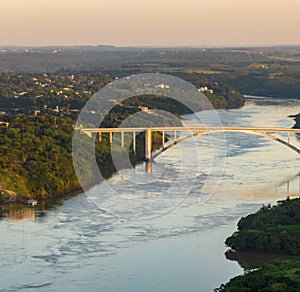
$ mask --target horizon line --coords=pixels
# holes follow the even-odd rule
[[[242,45],[244,44],[238,45],[203,45],[160,45],[124,45],[102,44],[50,44],[28,45],[1,45],[0,43],[0,48],[71,48],[82,47],[95,48],[99,47],[116,48],[169,48],[197,48],[201,49],[220,48],[258,48],[291,47],[300,47],[300,44],[291,44],[285,43],[287,44],[260,44]]]

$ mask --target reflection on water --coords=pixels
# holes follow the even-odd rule
[[[3,212],[2,217],[12,220],[30,219],[33,221],[35,220],[35,212],[33,208],[25,208],[20,210],[8,209],[8,210]]]
[[[265,264],[267,264],[271,261],[277,259],[292,259],[299,256],[287,255],[288,254],[271,253],[266,253],[246,252],[238,251],[238,252],[230,250],[228,250],[225,254],[226,258],[229,260],[238,262],[238,263],[244,270],[248,270],[255,269]]]
[[[300,196],[300,173],[298,173],[298,174],[286,177],[286,178],[276,183],[268,185],[262,188],[258,191],[253,190],[253,191],[249,190],[249,193],[242,193],[246,196],[250,196],[255,197],[255,195],[260,196],[261,196],[262,193],[266,194],[265,196],[275,197],[273,198],[279,197],[284,198],[282,197],[296,198]]]
[[[1,206],[0,211],[0,220],[3,219],[14,220],[31,219],[33,222],[37,218],[46,216],[49,210],[54,210],[63,205],[69,199],[76,195],[74,193],[64,197],[65,198],[60,198],[48,200],[40,200],[36,207],[30,207],[21,203],[15,202],[5,204]]]

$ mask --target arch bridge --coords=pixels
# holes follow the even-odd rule
[[[91,137],[96,134],[101,142],[103,133],[108,133],[111,145],[113,141],[113,133],[120,133],[121,137],[120,139],[121,147],[124,147],[124,137],[125,133],[132,133],[133,152],[136,152],[136,135],[142,132],[145,132],[145,162],[151,162],[159,155],[179,143],[190,138],[216,132],[241,132],[259,135],[275,141],[281,143],[299,154],[300,154],[300,149],[296,146],[290,143],[290,138],[291,134],[300,134],[300,129],[282,128],[258,127],[214,127],[194,126],[189,127],[158,127],[126,128],[75,128],[75,129]],[[162,146],[156,153],[152,153],[152,132],[160,132],[162,135]],[[165,142],[165,133],[174,133],[174,140],[166,146]],[[177,133],[181,133],[179,132],[190,133],[186,136],[177,138]],[[280,134],[286,134],[286,137],[278,136]]]

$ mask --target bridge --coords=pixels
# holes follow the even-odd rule
[[[262,136],[280,143],[300,154],[300,149],[296,146],[290,143],[290,138],[291,134],[300,134],[300,129],[282,128],[258,127],[216,127],[194,126],[190,127],[157,127],[125,128],[84,128],[76,127],[75,129],[91,137],[94,135],[98,135],[99,142],[102,140],[102,134],[107,133],[109,134],[109,140],[112,145],[113,139],[113,134],[117,133],[121,134],[120,143],[121,148],[125,146],[124,137],[125,133],[132,133],[132,138],[133,152],[136,152],[136,135],[142,132],[145,132],[145,162],[152,162],[157,156],[179,143],[190,138],[207,134],[217,132],[242,132]],[[152,153],[152,132],[160,132],[162,135],[162,146],[156,153]],[[174,141],[167,145],[165,143],[165,132],[170,133],[174,133]],[[177,132],[185,132],[190,134],[177,139]],[[278,137],[279,134],[286,134],[286,137]]]

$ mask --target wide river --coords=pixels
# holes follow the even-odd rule
[[[122,197],[97,205],[85,194],[80,194],[44,210],[27,209],[17,213],[13,212],[0,220],[0,291],[160,291],[211,291],[235,276],[244,272],[237,262],[227,260],[223,254],[227,249],[223,241],[236,230],[236,224],[239,218],[258,209],[263,204],[273,203],[289,195],[299,195],[299,174],[300,155],[283,145],[263,137],[242,133],[227,133],[226,138],[226,163],[221,181],[213,168],[216,161],[209,159],[209,139],[201,137],[192,142],[188,140],[178,148],[172,148],[156,160],[151,177],[158,182],[150,185],[146,182],[142,185],[144,166],[138,166],[135,173],[124,171],[122,175],[115,175],[109,181],[109,185],[120,193]],[[287,116],[300,113],[300,101],[248,97],[246,105],[240,109],[217,111],[224,126],[273,127],[293,127],[294,121]],[[147,209],[147,217],[135,216],[139,210],[140,216],[144,209],[137,206],[139,189],[146,191],[150,202],[160,202],[151,209]],[[174,182],[177,189],[189,190],[185,199],[180,198],[172,202],[172,194],[165,195],[166,185],[169,189]],[[210,183],[216,186],[214,194],[201,200],[202,187],[208,177],[213,178]],[[177,175],[184,166],[186,173],[196,174],[197,181],[189,183],[183,174]],[[135,174],[139,183],[135,189],[126,184],[126,174],[131,180]],[[194,116],[189,114],[183,118],[187,124],[192,124]],[[127,209],[118,205],[120,198],[128,200]],[[194,165],[196,152],[200,153],[201,165]],[[185,165],[178,158],[178,151],[184,152]],[[300,147],[300,144],[292,134],[291,142]],[[117,217],[102,209],[108,209],[117,213]],[[101,192],[102,185],[95,187]]]

